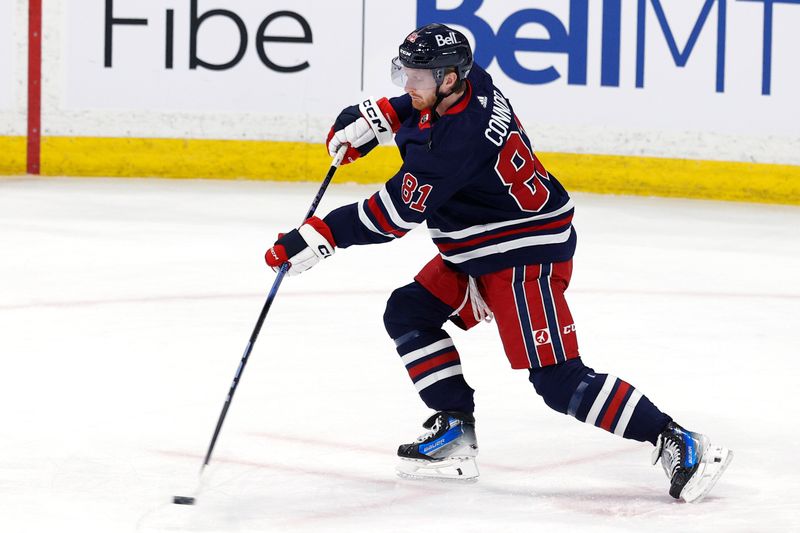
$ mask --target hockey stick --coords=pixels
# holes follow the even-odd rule
[[[198,485],[193,496],[173,496],[173,503],[184,505],[193,505],[200,490],[204,471],[208,465],[223,424],[245,367],[268,312],[274,300],[285,275],[291,265],[287,261],[280,268],[256,323],[237,369],[219,417],[204,460],[200,470]],[[343,145],[338,151],[332,162],[329,170],[312,202],[310,208],[303,219],[303,223],[314,214],[332,178],[343,159],[347,146]]]

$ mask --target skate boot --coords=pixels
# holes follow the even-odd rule
[[[466,413],[451,411],[442,411],[431,416],[422,426],[430,431],[417,438],[413,443],[400,445],[398,451],[400,462],[396,468],[399,477],[414,479],[436,479],[445,480],[476,481],[479,474],[475,458],[478,452],[473,416]]]
[[[733,452],[721,446],[713,446],[705,435],[688,431],[671,421],[658,437],[655,450],[652,455],[652,464],[656,464],[660,458],[662,466],[671,483],[669,494],[674,498],[690,503],[698,502],[707,495],[729,464],[733,456]]]

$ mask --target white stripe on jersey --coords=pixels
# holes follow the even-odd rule
[[[571,198],[567,203],[557,210],[552,212],[525,218],[474,226],[451,232],[445,232],[434,228],[428,229],[432,238],[443,238],[460,239],[508,226],[556,217],[574,208],[574,204]]]
[[[643,395],[638,390],[634,389],[624,408],[614,431],[614,434],[622,437],[629,423],[636,406]]]
[[[566,242],[569,238],[573,229],[569,226],[565,231],[555,234],[526,237],[483,247],[464,253],[454,255],[440,254],[444,259],[452,263],[460,263],[481,257],[498,254],[525,247],[561,243]]]
[[[415,383],[416,390],[419,392],[431,385],[446,378],[462,374],[462,369],[461,364],[446,368],[429,375]]]
[[[445,348],[454,346],[452,339],[448,338],[433,343],[424,347],[413,351],[400,357],[404,365],[407,365],[423,357]]]
[[[376,228],[374,224],[370,220],[367,215],[364,209],[364,204],[369,200],[365,200],[357,203],[358,209],[357,208],[359,219],[364,226],[371,231],[377,234],[387,237],[395,238],[395,235],[389,233],[385,233]]]
[[[617,380],[615,376],[608,374],[606,378],[603,386],[595,400],[586,418],[585,423],[595,425],[600,412]]]
[[[385,186],[379,191],[378,194],[388,213],[390,218],[395,225],[406,230],[411,230],[420,224],[417,223],[406,222],[400,215],[396,209],[390,196]]]

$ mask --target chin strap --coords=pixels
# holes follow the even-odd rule
[[[431,108],[432,109],[431,118],[431,122],[435,123],[440,117],[437,111],[438,105],[446,98],[455,93],[452,89],[449,93],[445,94],[440,93],[439,90],[440,84],[437,88],[437,97],[435,102]]]
[[[452,90],[446,94],[439,93],[439,87],[442,85],[437,85],[436,92],[437,97],[431,109],[431,125],[435,124],[435,123],[440,117],[437,111],[439,104],[446,98],[454,94],[454,91]],[[428,147],[430,151],[433,141],[432,137],[433,135],[433,129],[431,129],[429,134],[428,143]]]

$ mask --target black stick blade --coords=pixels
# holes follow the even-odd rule
[[[179,496],[174,496],[173,498],[173,502],[174,504],[183,505],[194,505],[195,503],[195,498],[193,497]]]

